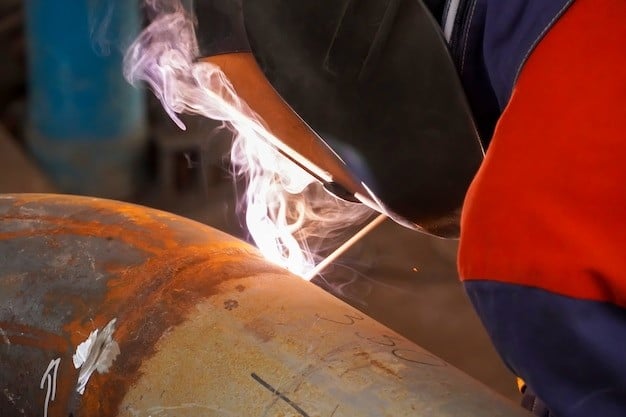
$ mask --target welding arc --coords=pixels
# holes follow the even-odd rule
[[[311,270],[303,279],[310,280],[316,276],[350,248],[357,242],[375,228],[387,219],[387,215],[383,214],[380,214],[340,246]]]

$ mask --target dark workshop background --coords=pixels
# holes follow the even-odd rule
[[[117,23],[127,30],[124,37],[97,45],[98,53],[94,53],[93,43],[77,34],[81,26],[67,23],[100,11],[87,9],[88,1],[38,1],[2,0],[0,4],[0,164],[0,193],[33,192],[85,194],[133,202],[175,213],[207,224],[244,239],[246,235],[235,213],[234,186],[228,172],[227,160],[228,136],[207,138],[217,123],[209,120],[186,117],[189,129],[181,132],[169,119],[151,94],[128,85],[122,77],[121,54],[114,44],[131,40],[143,17],[128,3],[128,13]],[[319,285],[506,396],[517,401],[518,396],[513,375],[502,365],[462,290],[455,268],[456,242],[437,239],[413,232],[387,221],[349,251]]]

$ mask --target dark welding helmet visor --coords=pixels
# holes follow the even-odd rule
[[[373,202],[398,223],[439,236],[458,237],[460,210],[466,191],[483,158],[483,150],[455,68],[438,24],[420,0],[243,0],[239,3],[231,0],[212,0],[197,3],[198,29],[203,57],[222,66],[243,99],[264,118],[277,137],[301,154],[320,171],[331,174],[331,178],[319,178],[330,191],[343,198]],[[299,135],[288,131],[289,119],[300,124]],[[265,83],[265,89],[249,87]]]

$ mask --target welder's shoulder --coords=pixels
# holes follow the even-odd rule
[[[447,36],[452,56],[455,61],[469,102],[484,143],[488,146],[496,123],[508,102],[521,69],[536,46],[564,12],[572,4],[573,0],[457,0],[448,2],[442,18],[442,25]]]

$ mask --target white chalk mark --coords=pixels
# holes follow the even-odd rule
[[[8,337],[4,329],[0,328],[0,336],[2,336],[2,338],[5,344],[10,345],[11,345],[10,339]]]
[[[61,359],[57,358],[50,361],[48,366],[42,377],[40,384],[40,389],[44,389],[44,386],[46,386],[46,395],[44,405],[44,417],[48,417],[48,410],[49,402],[55,400],[56,394],[56,389],[58,369]]]
[[[72,358],[76,369],[80,368],[76,391],[82,395],[90,377],[96,370],[100,373],[106,373],[109,369],[115,359],[120,353],[118,343],[111,338],[115,328],[116,319],[114,318],[103,328],[101,332],[97,329],[92,332],[86,340],[78,345],[75,353]]]

